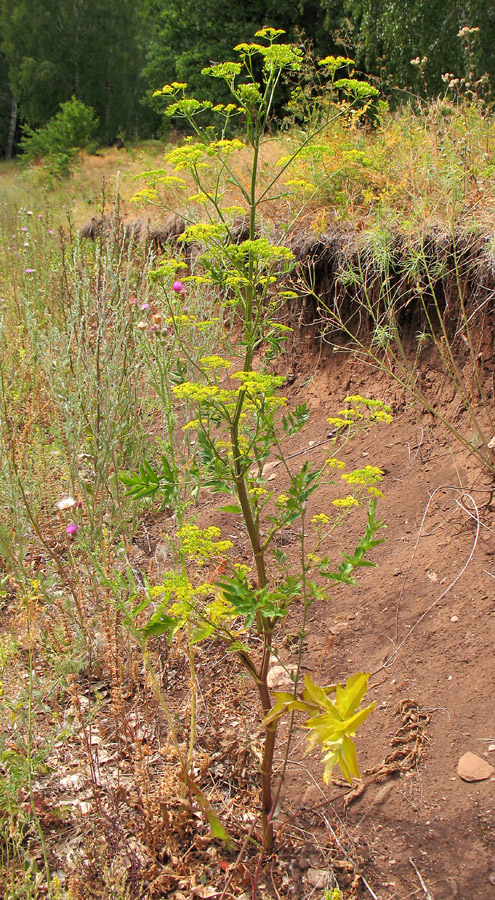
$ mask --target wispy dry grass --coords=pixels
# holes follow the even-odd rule
[[[495,223],[495,199],[492,188],[495,165],[495,126],[493,118],[475,104],[438,100],[418,109],[407,107],[385,115],[379,128],[356,125],[348,128],[343,119],[335,121],[317,140],[322,151],[315,159],[296,162],[286,177],[303,176],[317,187],[309,203],[308,227],[324,229],[329,224],[349,224],[359,231],[387,227],[412,235],[434,228],[451,230],[453,224],[471,230],[489,228]],[[0,164],[0,191],[9,193],[14,182],[17,194],[32,204],[36,198],[40,206],[48,203],[61,223],[68,211],[76,227],[100,211],[103,186],[107,197],[113,197],[117,188],[121,199],[121,212],[124,218],[139,217],[155,225],[166,214],[160,205],[129,202],[142,185],[138,177],[142,171],[164,167],[164,153],[180,139],[175,135],[169,143],[155,141],[125,149],[107,148],[94,155],[83,153],[71,176],[65,181],[47,183],[43,169],[38,166],[24,172],[11,162]],[[261,174],[267,184],[282,158],[300,137],[300,132],[289,131],[267,140],[262,151]],[[265,205],[265,216],[279,223],[290,219],[290,210],[279,196],[276,201]],[[250,167],[248,149],[236,155],[236,168],[248,178]],[[162,195],[163,207],[176,205],[174,194],[166,190]],[[233,203],[241,200],[234,193],[225,199]]]

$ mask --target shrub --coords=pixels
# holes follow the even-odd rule
[[[39,159],[45,158],[48,169],[53,175],[62,176],[68,174],[72,160],[79,150],[88,147],[92,141],[98,125],[98,121],[92,108],[86,106],[74,97],[70,100],[60,105],[60,111],[54,116],[42,127],[35,131],[26,126],[21,143],[25,161],[29,163]]]

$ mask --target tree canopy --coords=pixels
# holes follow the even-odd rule
[[[140,75],[144,65],[144,54],[138,42],[138,32],[141,25],[139,3],[130,0],[29,0],[1,0],[0,31],[3,53],[7,63],[10,89],[17,99],[23,120],[33,128],[42,125],[57,112],[59,105],[74,96],[83,103],[93,108],[100,122],[100,139],[107,143],[115,139],[120,130],[129,134],[140,131],[149,115],[140,103],[145,88]]]
[[[420,96],[435,96],[446,88],[441,76],[448,73],[459,78],[488,74],[491,84],[495,87],[495,59],[493,55],[493,45],[495,37],[495,4],[490,0],[394,0],[323,0],[328,20],[337,23],[341,30],[346,32],[352,44],[359,65],[367,72],[380,78],[382,89],[396,89],[410,91]],[[463,40],[461,29],[480,29],[471,34],[471,55],[465,35]]]
[[[169,81],[187,81],[194,94],[212,90],[212,84],[201,78],[201,69],[212,62],[228,60],[236,43],[250,40],[262,24],[285,29],[289,40],[309,40],[317,56],[336,52],[356,58],[359,68],[376,79],[382,91],[434,96],[445,89],[445,73],[470,81],[487,73],[491,85],[495,87],[495,58],[492,51],[495,37],[495,4],[490,0],[297,0],[202,0],[114,0],[0,0],[0,152],[5,150],[12,127],[12,113],[18,109],[20,121],[34,130],[46,124],[71,97],[92,108],[99,123],[99,141],[110,144],[119,136],[146,137],[156,133],[161,121],[151,98],[153,91]]]

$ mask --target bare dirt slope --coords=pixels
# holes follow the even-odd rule
[[[312,606],[303,667],[322,685],[343,680],[354,671],[372,672],[368,697],[376,701],[376,708],[358,735],[358,751],[363,783],[352,790],[338,779],[325,788],[319,759],[304,757],[305,735],[299,731],[294,743],[279,815],[279,841],[293,825],[302,838],[280,852],[290,855],[291,888],[278,895],[317,899],[330,884],[335,855],[328,851],[329,833],[341,846],[340,866],[349,863],[349,873],[334,868],[335,877],[348,896],[398,900],[415,897],[431,900],[484,900],[495,896],[495,507],[492,478],[458,446],[433,417],[410,405],[406,396],[385,378],[342,354],[320,354],[312,341],[302,339],[279,367],[291,383],[284,390],[291,407],[306,400],[311,410],[310,424],[283,448],[297,466],[307,457],[314,463],[325,460],[332,446],[327,418],[337,411],[348,393],[383,399],[393,407],[395,421],[354,439],[341,455],[349,468],[378,464],[385,472],[379,514],[386,522],[386,543],[373,551],[377,568],[362,571],[359,588],[338,587],[327,602]],[[248,559],[248,537],[232,517],[218,511],[221,502],[209,500],[199,508],[200,525],[218,524],[235,542],[237,554]],[[463,781],[457,773],[458,761],[468,751],[494,766],[492,776],[477,782]],[[336,550],[352,550],[361,534],[362,520],[356,519],[338,539]],[[274,467],[270,477],[276,494],[285,490],[283,467]],[[279,653],[288,667],[296,660],[289,635]],[[336,490],[318,493],[317,512],[324,511]],[[438,408],[451,401],[451,392],[439,385]],[[289,533],[283,543],[289,559],[298,551]],[[163,522],[150,530],[158,538]]]
[[[380,510],[387,524],[386,543],[374,551],[378,569],[365,571],[358,588],[339,589],[329,604],[312,608],[306,664],[322,683],[338,680],[353,671],[372,671],[370,694],[378,705],[358,738],[365,790],[345,807],[336,787],[321,790],[299,766],[291,771],[285,795],[287,805],[303,809],[315,825],[320,813],[343,820],[352,837],[368,884],[381,900],[411,897],[469,900],[495,897],[495,774],[483,781],[467,783],[457,775],[458,760],[468,750],[495,766],[495,510],[492,479],[451,440],[431,416],[408,406],[407,399],[381,377],[341,356],[305,357],[301,346],[291,362],[297,373],[290,397],[295,403],[305,399],[312,409],[311,425],[303,440],[320,441],[327,435],[326,420],[349,392],[387,399],[394,409],[394,424],[355,439],[346,452],[348,463],[380,465],[386,472]],[[326,450],[307,448],[313,459]]]

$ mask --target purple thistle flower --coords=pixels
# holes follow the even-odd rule
[[[149,309],[149,303],[146,302],[141,305],[141,310],[145,310]]]
[[[30,274],[35,273],[36,270],[32,268],[26,268],[25,271],[26,274]]]
[[[71,521],[66,527],[66,532],[68,535],[72,535],[76,533],[78,530],[78,525],[75,523]]]
[[[183,285],[181,281],[174,281],[172,288],[175,293],[183,293]]]
[[[22,226],[21,229],[22,232],[27,232],[28,230],[29,229],[25,226]]]

